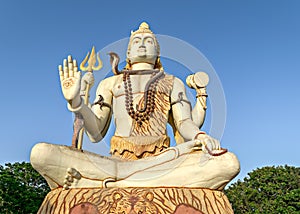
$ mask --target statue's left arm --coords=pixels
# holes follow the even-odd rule
[[[176,78],[174,80],[173,87],[171,95],[172,111],[175,126],[182,137],[187,141],[195,140],[196,139],[201,141],[209,146],[212,150],[221,148],[220,147],[219,141],[216,140],[205,134],[205,132],[201,131],[197,125],[192,121],[191,117],[192,113],[191,110],[191,106],[186,96],[186,92],[185,87],[183,83],[180,79]]]
[[[186,96],[185,86],[181,80],[175,77],[174,81],[171,95],[172,111],[173,116],[175,125],[177,129],[181,135],[185,140],[191,140],[199,133],[199,129],[192,120],[191,117],[191,107],[190,103],[187,102],[188,100]]]

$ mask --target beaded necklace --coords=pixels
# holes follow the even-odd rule
[[[155,107],[155,95],[156,91],[155,89],[157,85],[159,80],[163,75],[158,75],[156,79],[155,76],[158,72],[152,72],[151,75],[149,82],[146,85],[144,93],[144,107],[140,110],[137,103],[136,108],[136,110],[134,109],[133,104],[133,100],[132,85],[130,77],[131,74],[130,71],[124,71],[123,75],[123,79],[125,91],[125,104],[126,110],[129,116],[136,121],[139,126],[142,126],[142,123],[149,120],[151,115],[154,111]]]

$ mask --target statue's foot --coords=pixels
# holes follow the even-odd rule
[[[103,187],[103,182],[111,178],[116,178],[116,162],[115,160],[92,153],[84,151],[80,151],[76,149],[65,146],[43,143],[39,143],[32,148],[31,157],[31,164],[47,181],[51,189],[62,187],[65,189],[76,188]]]
[[[72,185],[74,183],[75,185],[75,187],[78,182],[78,180],[80,180],[82,176],[81,175],[76,169],[72,168],[68,168],[67,171],[67,175],[65,177],[63,189],[65,190],[69,189]]]

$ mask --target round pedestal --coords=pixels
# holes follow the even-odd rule
[[[110,214],[114,213],[135,214],[155,214],[159,213],[164,214],[179,214],[183,213],[198,214],[212,214],[216,213],[221,214],[232,214],[233,212],[231,205],[224,193],[220,191],[200,188],[186,188],[175,187],[171,188],[107,188],[103,189],[99,188],[80,188],[65,190],[61,188],[55,189],[48,193],[38,212],[40,214],[62,213],[75,214],[83,213],[88,214]]]

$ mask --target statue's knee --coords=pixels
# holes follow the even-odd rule
[[[228,152],[224,154],[226,157],[226,171],[230,172],[230,173],[235,175],[239,173],[240,171],[240,163],[238,159],[235,154],[231,153],[232,152]]]
[[[46,160],[48,155],[51,154],[52,154],[49,150],[49,144],[45,143],[39,143],[35,145],[34,146],[31,151],[30,157],[30,161],[34,169],[35,168],[37,171],[40,167],[44,167],[47,161]]]

